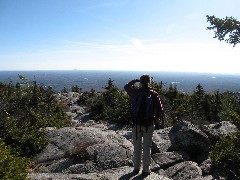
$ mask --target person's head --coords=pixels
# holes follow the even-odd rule
[[[145,74],[141,76],[140,79],[140,83],[144,86],[149,86],[151,83],[152,77],[149,75]]]

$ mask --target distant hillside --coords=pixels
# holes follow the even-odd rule
[[[97,71],[75,70],[70,71],[0,71],[0,81],[5,83],[11,81],[14,83],[18,81],[19,83],[18,73],[24,76],[31,81],[37,81],[37,83],[42,84],[46,86],[51,86],[55,92],[62,90],[65,86],[69,91],[73,85],[78,85],[83,91],[92,89],[92,88],[98,91],[101,91],[103,86],[106,84],[108,79],[111,78],[119,89],[123,89],[124,84],[131,80],[136,78],[144,74],[149,74],[153,76],[153,80],[157,82],[161,82],[162,81],[165,87],[169,87],[170,84],[176,84],[179,90],[184,92],[191,93],[196,87],[199,82],[203,86],[205,91],[209,92],[213,92],[217,90],[221,92],[230,91],[236,92],[240,91],[240,75],[221,74],[201,73],[172,72],[152,72],[130,71]]]

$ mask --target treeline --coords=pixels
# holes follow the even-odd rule
[[[240,93],[236,93],[230,92],[221,93],[217,91],[213,93],[206,93],[201,85],[202,84],[198,84],[192,94],[187,94],[179,91],[176,85],[170,85],[169,87],[165,87],[162,83],[153,82],[152,88],[156,90],[160,94],[162,101],[163,99],[165,109],[164,114],[164,125],[165,127],[173,125],[184,120],[192,123],[196,125],[203,125],[212,123],[216,123],[222,121],[229,121],[239,126],[240,120]],[[122,123],[127,124],[131,123],[130,107],[131,105],[130,100],[126,93],[118,89],[114,84],[113,80],[109,79],[105,87],[103,87],[104,91],[100,94],[96,94],[97,98],[91,105],[91,114],[93,119],[98,120],[104,120]]]
[[[6,84],[0,83],[0,153],[0,179],[25,179],[31,164],[31,158],[42,150],[49,143],[44,137],[44,128],[50,126],[58,128],[70,125],[70,117],[66,115],[66,105],[62,104],[55,99],[51,87],[45,88],[35,82],[29,82],[24,76],[19,76],[23,83],[11,84],[13,83]],[[230,92],[220,93],[217,91],[211,94],[205,92],[202,86],[199,83],[192,94],[186,94],[178,90],[176,86],[172,85],[165,87],[162,83],[154,82],[153,87],[160,94],[165,106],[164,119],[164,127],[171,126],[181,121],[188,121],[200,126],[205,124],[214,123],[222,121],[230,121],[239,127],[240,119],[240,106],[238,94]],[[89,107],[91,118],[97,121],[106,121],[131,125],[131,120],[130,109],[131,103],[129,98],[125,92],[120,90],[114,85],[114,81],[109,79],[106,85],[103,87],[104,91],[98,94],[94,89],[88,92],[82,92],[81,88],[77,85],[72,87],[72,91],[80,93],[77,102],[80,105],[85,105]],[[211,156],[213,161],[216,166],[225,170],[229,169],[240,177],[239,168],[232,165],[239,164],[240,160],[239,133],[235,136],[217,141],[213,147]],[[61,91],[66,94],[66,88]]]

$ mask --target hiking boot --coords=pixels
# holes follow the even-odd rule
[[[139,172],[139,170],[133,170],[133,172],[136,176]]]
[[[149,176],[151,172],[146,172],[142,171],[142,176],[145,177]]]

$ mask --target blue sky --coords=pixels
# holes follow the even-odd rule
[[[213,38],[214,32],[205,29],[210,25],[207,22],[206,15],[214,15],[220,18],[228,16],[232,16],[240,20],[240,0],[234,0],[116,0],[0,0],[0,70],[69,70],[73,69],[102,70],[135,70],[158,71],[179,71],[202,72],[235,73],[239,73],[240,58],[240,44],[234,48],[230,45]]]

